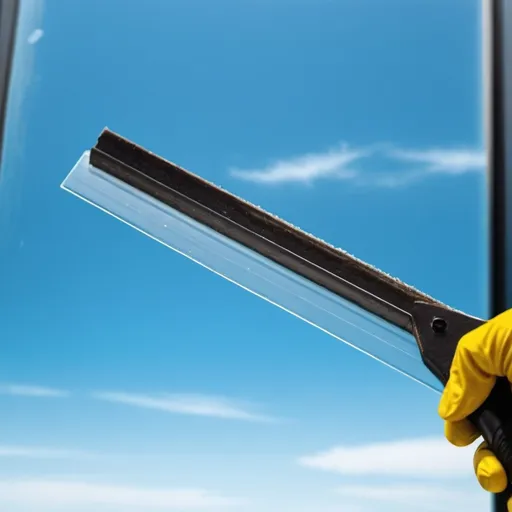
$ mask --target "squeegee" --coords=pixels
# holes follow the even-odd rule
[[[61,185],[66,190],[210,270],[408,376],[438,391],[446,384],[457,344],[463,335],[485,322],[454,309],[345,252],[315,237],[105,128],[94,147],[85,152]],[[505,377],[499,379],[485,403],[469,417],[505,468],[510,481],[512,474],[512,391]]]

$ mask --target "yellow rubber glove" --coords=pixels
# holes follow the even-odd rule
[[[477,409],[487,397],[495,384],[496,377],[506,376],[512,383],[512,309],[499,315],[463,337],[459,342],[451,368],[449,380],[444,390],[439,406],[439,414],[445,421],[445,437],[455,446],[467,446],[477,439],[480,435],[466,417]],[[474,469],[480,485],[486,490],[493,493],[503,492],[507,485],[506,471],[484,442],[477,448],[474,458]],[[508,503],[508,511],[512,512],[512,498]]]

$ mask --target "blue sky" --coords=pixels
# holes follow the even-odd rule
[[[58,186],[104,125],[452,305],[475,315],[486,316],[487,281],[484,156],[481,91],[480,12],[477,0],[388,1],[310,0],[243,1],[153,0],[146,4],[93,0],[69,2],[25,1],[14,75],[0,188],[1,309],[0,338],[0,494],[5,512],[90,512],[202,510],[329,512],[426,510],[478,510],[489,500],[472,479],[471,450],[452,449],[442,437],[442,424],[436,414],[438,395],[209,272],[62,191]]]

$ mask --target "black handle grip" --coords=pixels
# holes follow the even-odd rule
[[[452,362],[460,339],[466,334],[482,325],[484,321],[435,304],[416,302],[412,312],[413,326],[412,330],[420,349],[423,361],[432,373],[445,385],[449,378]],[[505,503],[512,495],[512,394],[511,385],[505,377],[499,377],[493,389],[487,399],[474,413],[470,415],[469,419],[481,433],[489,448],[496,456],[503,466],[507,474],[508,488],[498,495],[500,502]]]
[[[485,401],[474,413],[469,416],[469,419],[482,434],[483,439],[488,443],[489,448],[496,456],[503,466],[507,474],[509,483],[512,479],[512,394],[511,385],[505,377],[499,377],[492,391],[489,396]]]

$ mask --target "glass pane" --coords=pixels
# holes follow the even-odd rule
[[[486,248],[481,85],[481,16],[479,0],[243,1],[152,0],[144,4],[119,0],[23,1],[0,185],[0,385],[0,501],[9,512],[96,512],[213,510],[295,512],[442,510],[483,510],[489,502],[472,475],[472,449],[452,449],[442,437],[443,428],[436,411],[438,395],[233,285],[59,189],[64,177],[106,126],[457,308],[479,316],[486,316]]]

